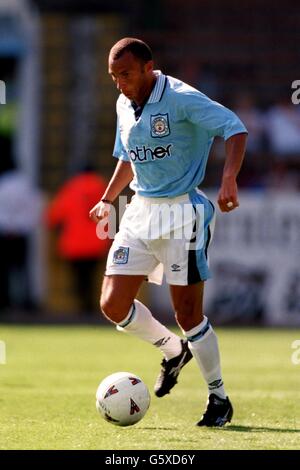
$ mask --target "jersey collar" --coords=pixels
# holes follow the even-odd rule
[[[155,85],[147,102],[149,104],[156,103],[160,101],[164,92],[167,80],[167,77],[159,70],[155,70],[154,72],[157,77],[157,79]]]

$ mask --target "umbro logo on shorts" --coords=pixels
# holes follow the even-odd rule
[[[176,264],[172,264],[171,267],[172,272],[177,272],[181,271],[181,267],[180,266]]]

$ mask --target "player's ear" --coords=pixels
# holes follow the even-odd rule
[[[152,60],[145,63],[145,71],[148,73],[153,71],[154,67],[154,63]]]

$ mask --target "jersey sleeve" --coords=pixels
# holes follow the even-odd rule
[[[187,119],[191,122],[201,127],[207,131],[210,138],[211,137],[219,136],[226,140],[236,134],[249,132],[236,114],[224,106],[217,102],[212,100],[202,93],[200,92],[188,94],[185,104],[185,114]]]
[[[115,142],[113,152],[113,156],[117,158],[122,161],[130,161],[128,154],[122,142],[120,134],[119,124],[119,120],[117,118],[117,122],[116,133]]]

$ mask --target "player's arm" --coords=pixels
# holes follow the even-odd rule
[[[124,161],[119,160],[116,166],[115,170],[111,179],[101,199],[106,199],[112,202],[116,199],[126,186],[130,183],[134,176],[130,162]]]
[[[101,198],[101,201],[94,206],[91,210],[89,214],[91,219],[96,223],[100,220],[106,218],[109,213],[110,205],[119,195],[122,191],[130,182],[133,178],[133,173],[130,162],[119,160],[116,166],[115,170],[105,191]],[[103,200],[111,202],[103,202]]]
[[[239,206],[236,179],[238,174],[244,157],[247,134],[247,129],[235,113],[222,105],[212,100],[200,92],[190,91],[179,96],[180,108],[183,112],[184,118],[197,125],[202,129],[205,129],[209,138],[213,138],[217,136],[222,137],[226,143],[226,157],[221,186],[219,193],[218,202],[220,208],[222,212],[227,212]]]
[[[236,180],[242,164],[244,157],[246,147],[247,133],[240,133],[232,136],[225,141],[225,151],[226,155],[221,185],[218,197],[218,202],[221,212],[228,212],[239,206],[237,184]]]

